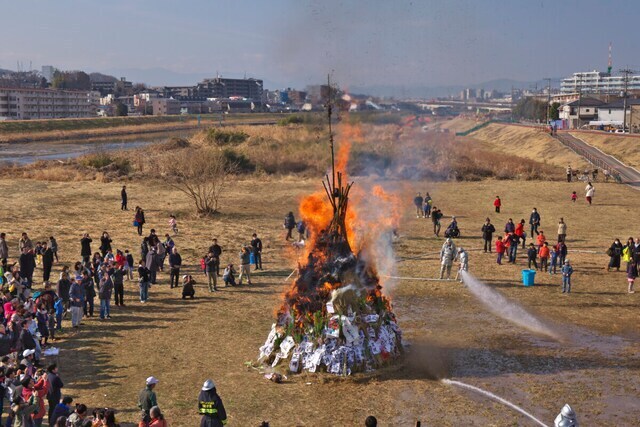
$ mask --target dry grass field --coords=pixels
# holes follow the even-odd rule
[[[113,307],[112,320],[85,319],[79,333],[62,333],[60,364],[66,392],[90,406],[111,406],[119,409],[119,421],[137,421],[136,398],[148,375],[159,377],[158,402],[172,426],[197,426],[196,397],[204,379],[214,378],[229,414],[229,426],[256,426],[265,419],[275,426],[359,426],[368,414],[375,414],[383,425],[412,425],[419,419],[426,425],[451,426],[488,426],[533,425],[530,420],[484,397],[429,379],[439,374],[484,388],[511,400],[550,425],[563,403],[571,403],[583,425],[640,425],[640,356],[638,320],[640,293],[627,295],[625,273],[607,273],[605,249],[616,236],[623,240],[638,233],[631,219],[637,210],[635,192],[625,186],[598,184],[594,207],[568,201],[572,190],[582,193],[581,183],[488,180],[470,183],[386,182],[386,186],[407,201],[396,244],[399,277],[435,278],[439,266],[436,254],[444,239],[432,236],[430,220],[415,218],[411,201],[415,191],[429,191],[446,216],[457,215],[463,236],[456,242],[470,251],[470,271],[489,286],[532,311],[565,337],[562,343],[539,337],[490,314],[460,283],[404,279],[387,286],[406,339],[412,344],[405,363],[373,374],[342,378],[322,374],[294,376],[281,385],[270,382],[244,363],[255,359],[270,329],[286,278],[295,266],[294,255],[283,239],[282,220],[287,211],[295,210],[300,197],[319,188],[319,179],[260,177],[233,182],[226,191],[218,217],[203,219],[192,216],[189,201],[161,181],[127,181],[131,207],[144,206],[148,224],[162,234],[168,231],[168,214],[176,214],[181,232],[174,239],[188,266],[182,271],[193,273],[199,282],[196,300],[181,301],[178,290],[169,290],[167,273],[160,274],[159,285],[151,287],[149,304],[138,303],[135,282],[126,283],[125,308]],[[2,179],[0,189],[6,201],[1,223],[15,255],[19,233],[26,230],[34,241],[53,235],[59,240],[61,259],[55,270],[78,259],[82,232],[91,232],[95,243],[102,230],[110,231],[115,247],[138,253],[140,240],[132,225],[133,213],[119,210],[119,182],[49,182]],[[559,216],[567,221],[569,256],[575,269],[572,295],[560,294],[560,277],[537,273],[537,286],[527,289],[520,284],[523,259],[515,266],[496,266],[494,255],[482,254],[479,229],[488,215],[500,230],[507,218],[526,218],[534,205],[542,215],[542,228],[552,240]],[[263,238],[265,270],[254,277],[253,285],[221,290],[213,295],[205,291],[204,279],[195,266],[214,236],[224,248],[223,262],[237,262],[237,251],[255,230]],[[503,213],[494,214],[492,202],[497,193],[503,200]]]
[[[605,153],[613,156],[628,165],[636,168],[640,168],[640,136],[621,135],[591,132],[571,132],[574,136],[581,139],[587,143],[596,147]]]
[[[588,163],[578,155],[562,145],[546,133],[540,130],[529,127],[498,124],[493,123],[473,133],[468,137],[484,142],[487,147],[499,152],[536,160],[542,163],[563,167],[569,164],[579,168],[587,167]]]

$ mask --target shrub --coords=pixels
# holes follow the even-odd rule
[[[243,131],[229,130],[221,130],[214,128],[212,128],[207,131],[206,137],[206,141],[211,144],[222,145],[226,145],[231,144],[236,145],[244,142],[248,139],[249,135]]]
[[[304,123],[304,118],[300,115],[290,115],[284,118],[283,118],[278,121],[278,125],[283,126],[287,126],[291,124],[300,124]]]
[[[256,167],[254,163],[248,158],[244,154],[238,153],[232,149],[225,149],[223,152],[223,156],[225,160],[228,165],[232,165],[239,172],[246,173],[250,173],[255,171]]]
[[[93,154],[88,154],[83,156],[79,158],[79,163],[84,166],[95,169],[100,169],[113,163],[115,159],[107,153],[102,151],[99,151]]]

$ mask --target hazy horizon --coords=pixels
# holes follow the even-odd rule
[[[7,41],[0,52],[0,68],[15,69],[19,60],[25,68],[32,62],[34,70],[48,64],[64,70],[76,69],[108,73],[152,84],[192,84],[201,78],[218,74],[228,77],[253,77],[265,79],[265,87],[301,87],[322,82],[329,72],[344,87],[399,86],[449,86],[470,85],[497,79],[537,81],[545,77],[564,77],[576,71],[607,70],[608,43],[613,42],[613,69],[638,65],[632,38],[627,36],[623,28],[631,28],[640,14],[640,3],[630,1],[598,2],[592,0],[555,2],[545,1],[477,2],[466,0],[409,2],[401,1],[336,2],[328,1],[214,2],[203,0],[179,2],[140,0],[135,2],[120,0],[99,3],[70,0],[43,2],[24,0],[19,2],[2,2],[4,21],[0,29],[0,36]]]

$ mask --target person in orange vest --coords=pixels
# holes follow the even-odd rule
[[[543,271],[547,271],[548,266],[548,262],[550,255],[550,250],[548,246],[548,242],[545,241],[539,250],[540,264],[540,270]]]
[[[496,198],[494,201],[495,212],[498,213],[500,213],[501,201],[500,197],[498,196],[496,196]]]

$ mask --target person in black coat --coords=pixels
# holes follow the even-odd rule
[[[496,231],[494,226],[490,223],[490,219],[486,218],[485,224],[483,225],[481,229],[484,242],[484,252],[486,253],[487,251],[491,253],[492,239],[493,233]]]
[[[296,221],[293,212],[290,211],[285,218],[283,226],[287,231],[286,240],[293,239],[292,234],[293,229],[296,227]]]
[[[221,246],[217,243],[217,239],[215,238],[214,237],[212,244],[209,248],[209,252],[212,253],[216,260],[215,269],[217,277],[218,276],[220,276],[220,257],[223,250]]]
[[[25,250],[20,256],[19,260],[20,270],[20,275],[28,280],[29,287],[32,283],[33,279],[33,274],[36,266],[35,259],[34,255],[32,251]]]
[[[615,239],[615,240],[606,253],[610,256],[610,260],[606,271],[610,271],[611,268],[616,268],[616,271],[620,271],[621,258],[623,247],[619,239]]]
[[[80,242],[81,242],[81,256],[85,265],[89,263],[91,255],[92,255],[91,246],[92,239],[90,237],[88,233],[85,233],[82,238]]]
[[[255,232],[252,236],[251,244],[253,253],[254,255],[254,263],[255,261],[256,270],[262,270],[262,261],[261,257],[262,247],[262,242],[260,238],[258,238],[256,233]]]
[[[198,412],[202,415],[200,427],[221,427],[227,423],[227,415],[221,399],[217,393],[215,385],[212,380],[206,380],[198,396]]]
[[[48,366],[47,371],[47,380],[49,384],[49,390],[47,395],[47,399],[49,404],[48,414],[49,420],[49,425],[53,426],[55,419],[52,419],[52,415],[55,408],[57,404],[61,401],[62,397],[62,393],[61,389],[65,386],[58,374],[58,369],[55,363]]]
[[[20,325],[22,329],[20,331],[17,344],[17,349],[18,354],[22,354],[26,350],[36,350],[36,344],[35,340],[33,336],[29,330],[29,320],[23,320]]]
[[[51,248],[47,246],[47,242],[43,242],[43,254],[42,258],[43,268],[43,282],[49,281],[50,276],[54,260],[54,253]]]
[[[126,190],[126,185],[123,185],[121,192],[121,210],[128,210],[127,207],[127,200],[128,198]]]
[[[104,231],[100,239],[101,242],[100,249],[103,258],[105,257],[108,251],[112,250],[112,245],[111,247],[112,240],[110,237],[108,232]]]

